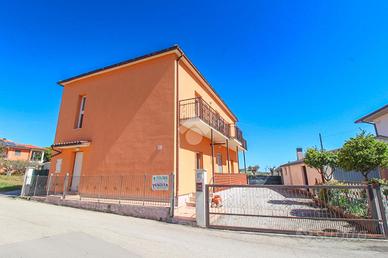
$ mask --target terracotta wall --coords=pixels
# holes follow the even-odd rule
[[[183,195],[195,192],[195,180],[196,158],[196,153],[202,153],[203,159],[203,167],[207,172],[208,183],[210,183],[212,179],[212,164],[210,139],[202,136],[192,130],[181,126],[180,130],[179,167],[179,195]],[[214,163],[215,173],[218,169],[216,162],[216,157],[217,153],[222,153],[222,165],[224,173],[228,173],[228,169],[226,157],[226,146],[215,146],[214,151]],[[230,149],[229,151],[230,157],[230,167],[231,173],[238,173],[237,152]]]
[[[91,140],[91,146],[80,150],[85,151],[82,170],[82,175],[123,175],[144,173],[157,174],[164,174],[173,172],[174,134],[174,76],[175,54],[170,54],[148,61],[117,69],[113,71],[72,82],[64,86],[55,142],[62,142],[78,140]],[[55,170],[56,159],[63,158],[62,173],[72,172],[75,149],[67,149],[52,159],[51,172]],[[83,126],[80,130],[74,128],[79,106],[80,95],[87,95]],[[160,150],[156,149],[158,145],[162,146]]]
[[[215,176],[215,184],[222,184],[241,185],[246,185],[248,184],[247,175],[245,174],[222,174],[216,173]]]
[[[321,175],[313,168],[308,167],[304,163],[300,163],[300,164],[287,165],[282,167],[282,176],[283,184],[286,185],[304,185],[303,166],[306,166],[306,170],[308,179],[308,185],[314,185],[322,182]]]
[[[178,90],[179,94],[179,100],[190,99],[198,96],[199,95],[229,123],[236,123],[235,118],[232,117],[223,106],[221,102],[217,99],[213,93],[207,89],[203,83],[198,79],[196,77],[190,69],[181,61],[178,69],[179,77],[179,84],[178,82],[179,88]]]
[[[179,132],[180,147],[179,150],[179,179],[178,194],[183,195],[195,192],[195,180],[196,158],[196,153],[199,152],[203,154],[203,168],[207,170],[208,180],[209,184],[212,179],[212,163],[210,139],[202,136],[194,131],[180,125]],[[180,62],[178,69],[178,86],[179,100],[189,99],[200,96],[229,123],[232,124],[236,122],[235,118],[231,115],[221,102],[206,86],[200,79],[196,78],[195,74],[186,66],[184,62]],[[223,173],[228,173],[227,156],[226,146],[215,146],[214,151],[214,168],[215,172],[218,172],[218,166],[216,162],[217,153],[221,153],[222,157],[222,167]],[[237,154],[235,150],[229,149],[230,161],[230,169],[231,173],[238,173]]]

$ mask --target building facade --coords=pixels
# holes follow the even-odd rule
[[[72,179],[78,176],[117,175],[130,175],[149,174],[158,175],[175,174],[175,195],[179,198],[184,198],[195,191],[195,169],[206,169],[209,181],[213,183],[218,174],[239,174],[238,153],[247,151],[246,142],[240,129],[236,126],[237,118],[178,46],[163,50],[61,81],[59,83],[63,88],[63,93],[55,139],[52,149],[56,151],[52,160],[50,172],[59,175],[69,174]]]

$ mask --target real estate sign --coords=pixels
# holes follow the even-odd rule
[[[167,175],[154,175],[156,176],[152,176],[152,189],[153,191],[164,190],[168,190],[169,188],[169,176]]]

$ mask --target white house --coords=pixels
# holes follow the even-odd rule
[[[375,127],[376,138],[384,141],[388,142],[388,104],[381,108],[371,113],[364,116],[356,121],[355,123],[366,123],[371,124]]]

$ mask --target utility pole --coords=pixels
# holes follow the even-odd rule
[[[321,150],[322,152],[324,150],[323,145],[322,137],[321,133],[319,133],[319,137]]]

